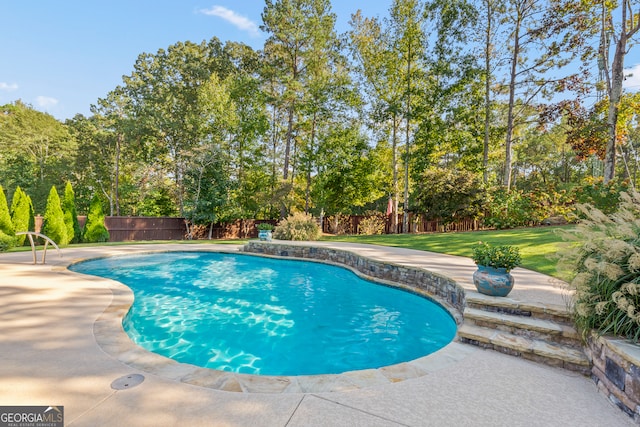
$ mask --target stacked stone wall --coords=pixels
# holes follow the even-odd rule
[[[610,401],[635,420],[636,424],[640,424],[640,347],[627,341],[610,337],[601,337],[593,335],[588,341],[585,351],[593,364],[592,377],[601,392],[607,396]]]
[[[404,289],[431,297],[436,301],[447,307],[458,323],[460,323],[465,304],[465,293],[462,287],[451,279],[422,269],[382,262],[369,259],[348,251],[329,248],[292,245],[281,243],[249,242],[244,247],[245,252],[274,256],[318,260],[349,267],[365,277],[396,285]]]

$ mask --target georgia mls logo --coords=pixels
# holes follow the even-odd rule
[[[64,427],[64,406],[0,406],[0,427]]]

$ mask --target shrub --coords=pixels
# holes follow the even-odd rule
[[[271,224],[266,222],[264,222],[257,224],[256,227],[259,230],[267,231],[271,231],[275,228],[274,225]]]
[[[81,231],[77,217],[77,213],[75,203],[75,195],[71,184],[68,180],[65,187],[64,198],[62,204],[62,208],[64,215],[64,220],[67,232],[67,238],[70,243],[76,243],[80,241]]]
[[[635,193],[620,193],[621,202],[617,211],[608,215],[591,205],[579,205],[579,209],[584,217],[573,230],[566,230],[563,234],[565,239],[574,243],[562,251],[558,267],[561,271],[567,269],[576,273],[570,284],[575,291],[573,307],[576,323],[585,338],[592,329],[601,334],[611,334],[627,338],[637,342],[640,338],[640,194]]]
[[[20,232],[33,231],[33,225],[34,221],[32,204],[30,199],[22,189],[18,186],[14,192],[11,207],[11,219],[15,232]],[[26,235],[16,236],[16,245],[23,245],[27,237]]]
[[[0,252],[4,252],[13,247],[17,244],[16,243],[15,237],[7,235],[2,231],[0,229]]]
[[[110,235],[104,224],[104,215],[101,201],[96,194],[91,201],[90,208],[88,213],[83,235],[83,241],[88,243],[105,242],[109,240]]]
[[[294,213],[287,218],[282,220],[275,229],[273,235],[274,239],[287,240],[295,240],[299,241],[306,240],[317,240],[321,234],[321,230],[316,221],[312,216],[304,213]]]
[[[618,182],[613,180],[605,184],[602,177],[594,178],[585,178],[581,184],[573,188],[574,197],[577,204],[588,205],[601,211],[606,214],[610,214],[615,212],[620,201],[620,194],[629,190],[629,184],[625,181]]]
[[[499,229],[515,228],[514,227],[529,225],[537,219],[542,220],[537,213],[534,212],[534,207],[530,198],[525,196],[521,190],[508,190],[501,188],[493,191],[489,192],[490,196],[484,221],[485,225]]]
[[[444,226],[461,218],[478,218],[483,210],[485,195],[480,175],[464,170],[455,171],[441,168],[433,168],[424,172],[420,178],[415,193],[415,203],[413,207],[416,211],[423,214],[427,220],[441,220]]]
[[[489,244],[480,242],[473,250],[472,258],[477,265],[498,268],[503,268],[508,272],[522,263],[518,247],[506,245],[496,246],[490,246]]]
[[[358,229],[359,234],[364,235],[376,235],[383,234],[385,230],[386,222],[386,217],[383,213],[374,211],[370,211],[365,214],[365,218],[362,219],[359,224]]]
[[[41,232],[55,242],[60,246],[68,244],[67,232],[64,220],[64,215],[61,206],[61,202],[55,186],[52,186],[48,196],[43,221]]]
[[[1,231],[8,236],[13,237],[15,233],[14,227],[10,215],[6,197],[2,186],[0,186],[0,231]]]
[[[334,215],[327,218],[328,228],[330,233],[337,235],[352,234],[351,221],[351,217],[348,215],[342,213],[338,213]]]

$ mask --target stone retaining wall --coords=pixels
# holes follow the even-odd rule
[[[405,289],[429,296],[449,308],[453,308],[456,312],[449,310],[459,324],[465,304],[465,292],[454,280],[422,269],[380,262],[363,257],[351,252],[329,248],[278,243],[258,242],[248,242],[242,249],[246,252],[275,256],[314,259],[346,266],[352,268],[363,276],[401,285]]]
[[[585,352],[593,364],[592,377],[601,392],[607,396],[611,402],[632,418],[640,425],[640,347],[624,340],[611,337],[599,337],[594,334],[588,341]]]

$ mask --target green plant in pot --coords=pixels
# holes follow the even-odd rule
[[[258,230],[258,236],[260,240],[265,241],[271,241],[272,237],[272,232],[275,227],[272,224],[268,223],[260,223],[255,226]]]
[[[478,269],[473,275],[473,280],[478,292],[486,295],[503,297],[507,296],[512,289],[514,284],[514,279],[509,271],[521,264],[521,256],[517,247],[507,245],[493,246],[486,243],[480,242],[473,250],[472,258],[478,267]]]

